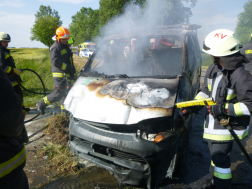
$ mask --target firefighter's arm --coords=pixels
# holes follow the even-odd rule
[[[9,54],[8,54],[4,56],[5,55],[1,53],[0,56],[1,65],[4,72],[9,74],[13,74],[13,73],[17,75],[19,75],[23,72],[22,71],[16,68],[11,67],[6,65],[6,61],[9,57]]]
[[[65,71],[65,72],[69,70],[70,70],[71,66],[72,65],[70,65],[65,62],[61,60],[61,52],[56,48],[52,48],[50,51],[50,56],[52,64],[63,71]]]
[[[235,87],[235,91],[237,96],[238,102],[236,103],[232,103],[226,104],[226,108],[228,109],[228,115],[231,116],[239,117],[242,116],[251,116],[252,114],[252,76],[248,71],[247,74],[243,74],[238,82],[236,83]]]

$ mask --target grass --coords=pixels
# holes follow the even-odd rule
[[[45,173],[53,173],[52,177],[50,179],[51,181],[59,177],[63,176],[76,174],[80,172],[81,171],[81,167],[79,164],[78,158],[69,150],[67,143],[69,135],[69,131],[68,127],[69,121],[69,117],[64,114],[60,114],[51,117],[48,123],[47,122],[48,127],[45,132],[46,134],[50,139],[46,144],[47,145],[43,146],[38,150],[36,159],[37,158],[42,158],[46,156],[47,156],[47,159],[45,163]]]
[[[16,64],[16,67],[22,69],[29,69],[33,70],[38,73],[38,74],[42,79],[44,83],[47,93],[53,92],[54,88],[54,84],[52,76],[51,67],[50,53],[48,49],[42,48],[44,49],[34,48],[10,48],[11,52]],[[33,73],[29,71],[25,71],[21,74],[22,84],[23,86],[28,89],[39,93],[43,93],[43,88],[41,83],[38,77]],[[44,95],[33,94],[24,90],[23,89],[24,99],[24,106],[29,107],[35,106],[36,102],[43,98]],[[79,57],[74,54],[73,59],[77,72],[84,66],[88,59],[86,58]]]

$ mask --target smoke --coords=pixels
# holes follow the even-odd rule
[[[94,58],[92,68],[90,71],[96,71],[104,73],[108,75],[111,74],[126,74],[130,76],[143,76],[166,75],[177,75],[181,73],[182,65],[182,51],[180,38],[172,36],[167,36],[165,35],[161,37],[150,36],[144,35],[146,31],[144,29],[137,33],[135,33],[136,37],[132,35],[137,28],[151,28],[154,26],[158,26],[170,24],[176,24],[188,22],[188,20],[191,14],[190,8],[185,7],[180,0],[175,2],[167,0],[148,0],[146,6],[142,7],[137,4],[126,4],[124,8],[123,14],[122,14],[111,19],[106,25],[101,28],[101,36],[96,38],[96,42],[98,45],[98,52]],[[110,37],[107,41],[103,39],[114,34],[114,37]],[[173,64],[173,68],[169,68],[169,64]]]

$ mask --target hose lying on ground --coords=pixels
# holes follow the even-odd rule
[[[43,94],[45,96],[50,93],[46,93],[46,91],[43,80],[41,78],[36,72],[30,69],[22,69],[22,71],[29,71],[34,73],[35,74],[36,74],[40,81],[43,87],[43,93],[38,93],[27,89],[20,83],[21,88],[22,88],[27,91],[31,93],[38,94]],[[40,113],[37,114],[37,115],[32,118],[28,120],[24,121],[24,123],[28,123],[28,122],[32,121],[40,115]]]

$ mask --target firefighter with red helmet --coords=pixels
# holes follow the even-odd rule
[[[55,90],[51,93],[45,97],[36,104],[41,115],[42,114],[46,113],[44,111],[47,105],[49,105],[54,102],[59,101],[60,101],[61,105],[61,112],[65,112],[65,109],[63,104],[66,96],[67,94],[65,88],[65,76],[69,79],[73,79],[76,72],[73,62],[73,55],[68,45],[68,41],[70,37],[69,31],[65,28],[61,26],[61,27],[57,28],[56,33],[56,40],[52,46],[50,48],[50,56],[52,64],[52,74],[54,81]]]

